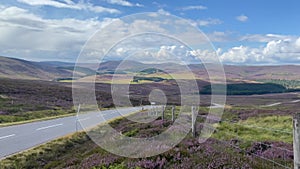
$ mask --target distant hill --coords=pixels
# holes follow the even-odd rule
[[[31,79],[48,80],[52,80],[64,78],[69,78],[73,76],[74,63],[60,62],[33,62],[20,59],[6,57],[0,56],[0,77],[2,77],[14,79]],[[77,73],[81,76],[91,75],[92,70],[91,70],[87,68],[79,68]]]
[[[224,65],[225,74],[228,79],[253,80],[275,79],[296,80],[300,80],[300,66],[296,65],[286,65],[264,66],[244,66],[228,65]],[[119,61],[107,61],[109,62],[104,62],[100,64],[98,71],[102,73],[106,73],[108,72],[113,73],[117,67],[119,72],[142,72],[146,70],[157,69],[162,70],[165,72],[182,72],[189,69],[193,72],[200,77],[203,77],[203,79],[207,79],[208,75],[204,65],[202,64],[191,64],[186,66],[174,63],[149,64],[146,64],[134,61],[127,61],[123,62]],[[212,68],[214,67],[212,64]]]
[[[101,63],[98,69],[98,72],[102,73],[105,72],[114,72],[117,68],[117,72],[139,72],[144,71],[148,69],[159,69],[168,72],[172,72],[186,70],[185,67],[185,66],[178,64],[174,63],[170,63],[152,64],[147,64],[135,61],[125,60],[127,61],[109,61]]]
[[[287,65],[267,66],[231,66],[227,65],[224,67],[227,77],[232,78],[236,78],[252,80],[273,79],[298,80],[300,79],[300,66],[294,65]]]
[[[99,65],[98,72],[101,73],[112,73],[116,71],[119,72],[134,72],[144,68],[147,65],[139,62],[133,61],[106,61],[108,62],[103,62]]]
[[[36,62],[37,64],[42,65],[48,66],[59,67],[71,67],[75,65],[75,63],[67,62],[53,61],[43,61],[41,62]]]
[[[140,62],[127,60],[128,61],[112,61],[102,62],[99,66],[95,63],[82,63],[78,68],[76,74],[80,77],[86,77],[95,74],[95,69],[99,75],[108,74],[125,74],[129,72],[140,73],[145,73],[145,71],[149,74],[157,72],[157,70],[166,72],[167,73],[179,73],[180,77],[185,77],[185,71],[189,69],[196,74],[197,78],[205,81],[209,80],[207,72],[203,64],[194,64],[188,65],[188,69],[186,66],[175,63],[146,64]],[[0,57],[0,77],[27,79],[34,79],[51,80],[68,78],[67,79],[72,78],[75,63],[51,61],[43,62],[33,62],[19,59],[4,57]],[[224,69],[228,80],[233,81],[242,81],[246,80],[253,81],[260,81],[272,79],[299,80],[300,78],[300,66],[294,65],[263,66],[246,66],[224,65]]]
[[[3,77],[17,79],[35,79],[52,80],[56,78],[70,76],[71,74],[69,71],[58,69],[49,65],[42,65],[38,63],[19,59],[3,57],[0,57],[0,77]]]

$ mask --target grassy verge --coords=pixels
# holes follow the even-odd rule
[[[4,95],[0,95],[0,127],[12,125],[19,124],[27,123],[37,121],[46,120],[63,117],[75,115],[75,111],[71,109],[62,108],[60,107],[54,107],[50,108],[37,105],[34,106],[32,105],[16,103],[11,98],[7,97]]]
[[[57,118],[65,117],[75,115],[75,111],[73,110],[65,110],[59,109],[57,110],[47,110],[33,111],[21,113],[16,113],[12,115],[0,115],[0,126],[6,126],[10,125],[19,124],[37,121],[46,120]]]
[[[28,120],[14,122],[10,122],[2,123],[1,122],[0,127],[5,127],[15,125],[17,125],[29,123],[41,121],[50,120],[60,118],[72,116],[76,115],[76,113],[69,113],[71,114],[67,114],[55,116],[40,118],[39,118]]]
[[[75,110],[67,110],[61,109],[57,109],[55,110],[44,110],[36,111],[24,112],[16,113],[12,115],[0,115],[0,127],[23,124],[28,123],[40,121],[48,120],[66,117],[73,116],[75,116],[76,115]],[[88,109],[86,107],[84,111],[90,111],[95,109]],[[101,108],[102,111],[108,110],[108,108]]]

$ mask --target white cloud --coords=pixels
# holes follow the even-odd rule
[[[180,43],[166,43],[171,45],[162,45],[163,39],[160,41],[156,38],[157,42],[154,44],[160,45],[158,49],[150,50],[142,50],[138,47],[134,50],[132,50],[134,54],[137,50],[139,54],[130,55],[136,60],[143,62],[155,63],[170,62],[179,62],[183,61],[187,63],[199,63],[200,61],[205,62],[215,63],[218,59],[222,62],[226,64],[245,64],[249,65],[266,64],[300,64],[300,37],[292,40],[274,40],[269,42],[264,46],[256,47],[252,47],[241,45],[232,47],[226,50],[219,48],[214,51],[214,49],[208,46],[203,46],[203,49],[196,49],[192,50],[186,46],[180,45]],[[125,54],[130,47],[116,49],[116,53],[120,53],[119,55]],[[133,41],[132,43],[137,43],[137,41]],[[148,38],[143,37],[144,40]],[[215,33],[218,34],[224,34],[222,33]],[[140,41],[139,44],[144,42]],[[143,45],[140,46],[142,49]]]
[[[187,26],[188,22],[177,19],[164,19],[169,13],[163,10],[159,10],[156,16],[147,17],[146,15],[137,19],[133,17],[125,22],[117,19],[106,18],[100,21],[96,18],[82,20],[70,18],[60,19],[46,19],[34,14],[27,10],[12,6],[14,7],[1,7],[0,16],[0,30],[3,34],[0,34],[0,50],[2,55],[19,57],[37,60],[58,60],[63,57],[75,58],[88,38],[96,31],[102,28],[113,20],[117,20],[120,22],[113,22],[109,28],[102,31],[101,35],[103,39],[108,39],[100,42],[95,47],[91,46],[91,52],[86,55],[92,59],[106,52],[101,49],[92,51],[92,49],[98,49],[100,43],[102,48],[108,49],[113,41],[118,42],[120,38],[145,32],[158,32],[167,35],[173,36],[184,42],[188,43],[191,45],[209,42],[196,28]],[[169,45],[171,44],[165,40],[161,40],[161,36],[152,36],[147,37],[151,40],[146,41],[142,36],[139,41],[136,39],[131,43],[118,50],[116,56],[122,56],[127,50],[131,46],[141,49],[155,44],[156,46]],[[221,33],[215,33],[215,36],[222,36]],[[163,54],[163,50],[170,50],[162,48],[160,53]]]
[[[226,51],[222,51],[219,47],[215,53],[215,51],[207,50],[203,49],[203,50],[198,49],[190,51],[187,51],[187,55],[194,55],[195,57],[199,57],[207,59],[207,61],[212,60],[217,57],[224,63],[235,64],[293,64],[300,64],[300,36],[299,38],[280,40],[273,40],[268,42],[265,46],[257,47],[250,47],[241,45],[230,48]]]
[[[120,11],[116,9],[101,7],[103,6],[96,6],[90,3],[85,3],[82,1],[81,1],[78,3],[74,3],[74,2],[70,0],[66,0],[64,1],[65,3],[54,0],[18,0],[18,2],[24,3],[28,5],[35,6],[50,6],[58,8],[66,8],[78,10],[88,10],[97,13],[107,12],[108,13],[120,13]]]
[[[268,42],[276,40],[282,40],[286,39],[284,40],[295,38],[292,36],[286,35],[270,34],[264,34],[266,35],[260,34],[251,34],[253,35],[248,35],[242,36],[239,40],[243,41],[256,42]]]
[[[242,22],[246,22],[248,20],[248,16],[242,14],[242,15],[236,17],[237,20]]]
[[[182,8],[181,10],[185,11],[190,10],[205,10],[208,8],[206,6],[198,5],[196,6],[187,6]]]
[[[156,6],[158,8],[164,8],[168,6],[168,5],[156,2],[157,1],[153,1],[152,4]]]
[[[199,26],[206,26],[213,25],[217,25],[222,23],[222,21],[218,19],[209,19],[205,20],[200,20],[196,21]]]
[[[208,18],[209,19],[201,20],[190,20],[191,24],[195,26],[201,26],[199,27],[203,26],[218,25],[223,23],[222,21],[218,19]]]
[[[298,50],[300,47],[300,37],[296,39],[298,40],[295,41],[295,45]]]
[[[123,56],[126,52],[126,50],[122,47],[118,48],[116,50],[116,55],[119,56]]]
[[[140,41],[133,41],[123,48],[128,49],[132,46],[138,47],[134,51],[140,51],[146,47],[148,47],[148,44],[144,42],[148,40],[152,47],[159,46],[154,51],[146,50],[134,59],[141,61],[156,62],[178,62],[178,60],[183,60],[189,63],[199,63],[199,58],[204,62],[213,62],[217,59],[226,64],[247,64],[251,65],[260,64],[300,64],[300,37],[286,38],[291,36],[279,35],[269,35],[266,37],[273,37],[263,45],[256,47],[241,45],[235,46],[228,49],[223,49],[219,48],[215,51],[209,46],[209,42],[203,37],[189,29],[176,35],[178,39],[186,39],[182,42],[192,42],[198,45],[200,49],[195,48],[194,50],[189,49],[178,42],[171,41],[169,42],[163,39],[158,39],[152,35],[140,37]],[[129,29],[139,32],[149,29],[164,31],[160,25],[161,23],[151,24],[157,26],[152,28],[150,24],[145,20],[144,20],[134,22],[135,29]],[[214,32],[207,35],[215,41],[230,41],[231,36],[227,35],[231,33],[221,32]],[[124,53],[122,48],[117,51]],[[148,38],[152,38],[154,39],[149,41]],[[144,29],[141,25],[145,25]]]
[[[34,6],[39,6],[37,5],[41,6],[45,5],[46,6],[51,6],[59,8],[67,8],[78,9],[78,7],[76,7],[72,1],[68,1],[68,3],[64,3],[52,0],[19,0],[17,1],[23,3]]]
[[[133,55],[130,59],[149,63],[154,63],[173,62],[177,63],[182,62],[189,63],[198,63],[202,62],[207,63],[218,63],[217,59],[218,60],[226,64],[247,64],[251,65],[262,64],[292,64],[299,63],[300,59],[299,54],[300,50],[293,50],[293,52],[299,52],[297,53],[289,53],[292,52],[290,49],[282,49],[282,42],[278,41],[273,41],[268,43],[265,47],[257,48],[253,48],[241,45],[242,46],[236,46],[224,51],[220,47],[215,51],[212,49],[199,49],[191,50],[184,46],[176,45],[161,45],[158,50],[146,50],[141,53],[141,50],[137,50],[138,52]],[[117,48],[116,52],[119,56],[123,56],[127,51],[123,48]]]
[[[168,46],[162,45],[164,46],[161,46],[159,51],[157,52],[156,56],[160,58],[163,58],[168,57],[170,60],[172,57],[172,55],[177,47],[178,46],[172,45],[173,46]]]
[[[28,10],[16,7],[5,7],[0,12],[0,33],[0,50],[2,55],[26,58],[30,60],[37,60],[54,59],[60,60],[63,58],[68,57],[72,59],[76,57],[85,41],[97,30],[110,23],[113,19],[109,18],[104,19],[101,22],[94,18],[83,20],[69,18],[58,20],[60,19],[45,19],[37,15],[30,13]]]
[[[213,62],[217,60],[215,59],[218,59],[217,54],[213,49],[197,49],[193,50],[190,50],[186,51],[186,55],[184,56],[189,57],[194,57],[195,59],[198,58],[201,62],[205,63],[209,62]]]
[[[148,58],[149,57],[153,59],[146,59],[153,63],[174,62],[172,63],[184,63],[182,62],[189,63],[195,63],[195,62],[197,59],[197,57],[195,61],[195,57],[192,55],[187,55],[188,48],[186,46],[178,44],[174,45],[161,45],[159,49],[160,50],[149,51],[145,51],[145,55],[146,53]],[[144,55],[143,55],[141,56],[146,56]]]
[[[101,40],[101,47],[105,46],[109,47],[108,43],[114,41],[119,45],[112,52],[108,57],[121,56],[125,57],[134,55],[136,56],[135,52],[150,48],[157,49],[153,51],[146,50],[143,54],[145,55],[140,54],[140,61],[144,60],[146,56],[156,58],[154,59],[149,59],[152,61],[168,61],[172,60],[172,54],[175,54],[175,56],[186,56],[187,49],[184,49],[181,47],[183,43],[193,46],[211,46],[210,42],[205,35],[200,32],[197,28],[189,26],[189,22],[187,21],[175,18],[173,19],[163,19],[167,16],[156,13],[148,15],[149,17],[145,16],[145,18],[137,17],[140,19],[134,19],[131,21],[127,20],[126,22],[121,21],[118,23],[112,23],[115,25],[106,30],[101,30],[101,33],[98,38],[104,39],[107,37],[102,37],[107,35],[109,41]],[[227,34],[223,32],[213,32],[210,36],[213,40],[220,41],[226,41]],[[99,46],[89,48],[92,50],[98,50]],[[188,55],[189,61],[193,61],[192,55]],[[91,59],[97,56],[87,55]],[[126,38],[120,42],[119,42],[122,37]],[[121,59],[119,57],[112,59]],[[137,60],[137,58],[131,60]],[[143,34],[140,36],[141,32]]]
[[[206,34],[210,41],[215,42],[224,42],[231,41],[233,39],[232,34],[233,33],[227,32],[223,32],[215,31],[211,33],[208,33]]]
[[[190,27],[186,26],[188,22],[177,20],[167,20],[162,21],[160,17],[152,17],[151,20],[140,18],[131,22],[126,23],[117,19],[107,18],[100,21],[96,18],[81,20],[69,18],[63,19],[46,19],[32,13],[25,9],[12,6],[8,7],[0,6],[0,55],[14,56],[32,60],[55,60],[74,59],[78,54],[86,40],[96,31],[115,20],[119,22],[113,22],[114,25],[101,33],[101,36],[107,36],[106,39],[118,42],[119,38],[146,32],[160,32],[166,35],[171,35],[192,46],[197,45],[204,46],[209,44],[205,37],[198,32]],[[196,58],[200,56],[205,59],[216,58],[216,52],[223,63],[241,64],[268,64],[291,63],[300,63],[300,37],[270,34],[262,35],[247,35],[239,39],[249,41],[264,42],[265,46],[255,47],[240,45],[224,50],[218,49],[217,52],[207,49],[199,49],[191,50],[181,46],[180,41],[167,41],[171,38],[152,34],[140,37],[138,36],[130,42],[119,47],[116,51],[117,56],[121,56],[128,51],[130,46],[136,47],[137,50],[131,50],[134,52],[149,46],[152,47],[158,47],[153,51],[145,51],[146,55],[162,61],[174,61],[174,55],[184,57],[191,62]],[[213,32],[207,35],[212,41],[223,42],[230,38],[227,32]],[[101,47],[106,45],[109,42],[101,41]],[[94,52],[93,56],[98,55],[97,51],[91,51]],[[173,29],[169,29],[171,24]],[[99,46],[94,47],[99,49]]]
[[[132,7],[133,6],[142,7],[144,6],[138,3],[134,4],[128,1],[124,0],[107,0],[108,3],[113,4],[124,6]]]
[[[160,9],[156,12],[163,15],[170,15],[170,13],[169,12],[164,10],[165,9]]]
[[[239,47],[234,47],[230,49],[226,52],[221,55],[220,54],[220,58],[223,62],[236,63],[244,63],[248,60],[249,56],[249,48],[244,46],[237,46]]]
[[[289,63],[293,63],[291,64],[298,63],[299,65],[300,60],[299,55],[300,57],[300,49],[298,45],[298,43],[299,37],[298,39],[290,40],[273,40],[269,42],[264,46],[256,48],[252,48],[243,46],[238,47],[234,47],[230,49],[226,52],[221,55],[221,59],[225,62],[233,63],[252,64],[264,64],[262,63],[270,64]]]

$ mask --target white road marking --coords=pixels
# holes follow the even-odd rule
[[[215,103],[213,103],[212,102],[213,106],[209,106],[207,107],[211,109],[220,108],[224,108],[224,105],[222,105]]]
[[[261,106],[262,107],[270,107],[282,104],[281,102],[277,102],[279,103],[275,103],[267,105]]]
[[[9,135],[0,137],[0,141],[2,139],[8,138],[16,135],[14,134]]]
[[[89,117],[82,119],[78,119],[78,121],[84,121],[90,119],[90,117]]]
[[[300,102],[300,100],[293,100],[295,101],[291,101],[291,103],[296,103]]]
[[[103,117],[103,114],[99,114],[95,117]]]
[[[61,123],[59,124],[57,124],[49,126],[43,127],[36,129],[36,131],[42,130],[55,127],[62,126],[64,124]]]

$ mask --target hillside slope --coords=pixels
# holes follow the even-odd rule
[[[33,62],[19,59],[3,57],[0,56],[0,77],[3,77],[17,79],[31,79],[52,80],[60,78],[71,78],[73,74],[74,63],[56,62]],[[228,80],[254,80],[275,79],[296,80],[300,79],[300,65],[289,65],[267,66],[246,66],[224,65],[224,69]],[[94,74],[97,66],[98,73],[103,75],[107,74],[120,73],[122,74],[130,72],[138,72],[153,68],[165,71],[169,73],[176,73],[185,74],[187,70],[185,66],[174,63],[151,64],[147,64],[134,61],[127,61],[123,62],[119,61],[109,61],[101,63],[99,67],[95,64],[82,64],[81,67],[77,69],[77,74],[81,77],[86,77]],[[203,80],[209,80],[205,67],[201,64],[193,64],[188,66],[191,71],[195,73],[197,77]]]
[[[70,72],[62,69],[59,69],[55,67],[45,65],[41,65],[37,63],[19,59],[3,57],[0,57],[0,77],[3,77],[15,79],[35,79],[52,80],[56,78],[63,77],[68,77],[72,75]]]

